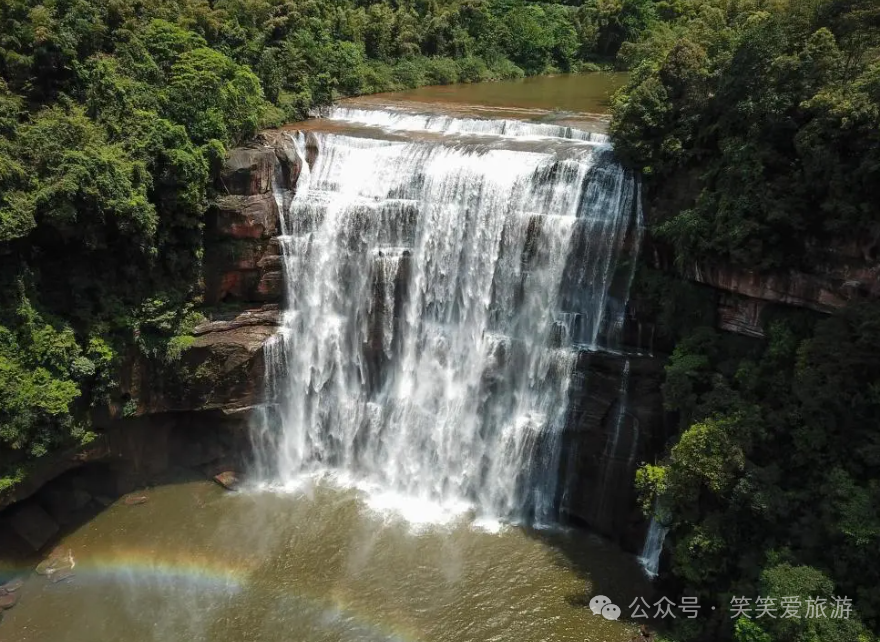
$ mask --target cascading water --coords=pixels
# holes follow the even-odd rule
[[[604,137],[566,127],[499,121],[431,117],[378,110],[334,110],[329,117],[389,128],[440,133],[429,141],[387,140],[378,129],[373,137],[320,133],[290,135],[290,151],[301,160],[294,195],[277,193],[282,220],[281,244],[288,292],[283,327],[266,352],[268,395],[275,407],[258,436],[258,461],[265,479],[285,485],[318,473],[367,489],[373,497],[405,498],[422,511],[431,505],[446,514],[472,509],[479,517],[551,522],[558,495],[560,437],[566,422],[570,380],[579,349],[600,349],[622,322],[624,296],[632,273],[618,261],[626,246],[636,252],[641,226],[636,179],[617,163]],[[506,149],[504,141],[543,136],[533,149]],[[460,132],[493,136],[492,145],[453,137]]]
[[[648,577],[652,578],[656,577],[659,571],[660,558],[667,533],[669,529],[661,523],[657,516],[658,507],[655,505],[654,509],[641,554],[638,558],[641,565]]]

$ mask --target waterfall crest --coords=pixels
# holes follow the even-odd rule
[[[427,114],[415,113],[405,110],[383,110],[341,107],[333,107],[325,118],[379,127],[394,131],[424,131],[440,133],[446,135],[469,134],[515,138],[523,137],[568,139],[597,144],[608,144],[609,140],[607,135],[562,125],[539,123],[507,119],[460,118],[439,114]]]
[[[566,423],[570,382],[578,351],[612,346],[622,323],[632,267],[620,257],[636,252],[642,229],[637,180],[617,163],[604,137],[568,128],[515,122],[408,115],[384,110],[336,110],[329,117],[383,127],[440,132],[437,142],[386,140],[378,128],[374,138],[333,133],[290,134],[289,147],[302,166],[293,193],[275,194],[281,211],[286,300],[282,329],[266,349],[267,395],[272,404],[257,440],[258,464],[263,478],[284,485],[315,474],[329,475],[379,496],[403,498],[419,507],[436,506],[445,514],[471,510],[480,517],[539,522],[552,522],[559,493],[560,438]],[[537,135],[565,140],[557,151],[545,142],[539,152],[462,143],[454,133],[484,131],[501,138]]]

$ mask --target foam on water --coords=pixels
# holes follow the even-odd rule
[[[388,131],[433,132],[448,135],[474,135],[540,139],[551,138],[571,139],[598,145],[607,145],[609,140],[607,135],[566,126],[508,119],[459,118],[438,114],[426,114],[400,110],[386,110],[334,107],[325,115],[327,119],[378,127]]]

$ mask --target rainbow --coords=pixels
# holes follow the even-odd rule
[[[253,569],[244,564],[231,559],[222,560],[204,555],[188,552],[170,553],[164,550],[160,555],[156,551],[141,549],[122,549],[88,557],[77,563],[75,574],[96,574],[102,576],[129,578],[151,578],[179,583],[185,582],[231,589],[240,589],[245,583],[249,574]]]
[[[171,554],[165,551],[160,554],[155,551],[144,549],[117,549],[103,552],[97,555],[84,556],[74,555],[75,563],[74,574],[78,576],[145,577],[170,580],[178,582],[189,582],[230,587],[241,587],[252,569],[245,565],[231,560],[219,561],[208,556],[186,552]],[[30,573],[33,569],[33,565],[25,565],[19,562],[0,561],[0,576],[10,576]]]
[[[149,549],[126,548],[107,550],[95,555],[75,555],[74,580],[95,581],[118,580],[143,584],[195,585],[201,590],[211,590],[229,594],[237,593],[246,587],[250,576],[259,566],[261,559],[237,560],[230,557],[222,559],[188,551],[173,552],[164,550],[160,553]],[[308,611],[321,614],[326,621],[348,621],[356,628],[394,642],[414,642],[422,637],[411,627],[399,621],[393,624],[375,622],[375,616],[352,604],[336,590],[329,595],[300,589],[295,593],[289,592],[289,598],[300,604]],[[34,567],[0,562],[0,577],[29,574]]]

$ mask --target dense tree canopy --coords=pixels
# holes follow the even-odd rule
[[[880,565],[875,556],[880,534],[880,304],[855,301],[832,316],[778,311],[764,314],[765,340],[746,339],[714,330],[713,304],[701,304],[699,289],[645,269],[637,285],[652,304],[662,334],[676,345],[666,369],[663,397],[679,428],[662,460],[644,465],[636,475],[646,512],[656,507],[669,528],[667,588],[718,606],[713,622],[672,627],[673,639],[735,639],[739,642],[867,641],[880,629]],[[657,4],[658,21],[643,39],[626,43],[620,52],[634,67],[629,85],[614,99],[612,130],[619,155],[644,173],[651,234],[679,268],[718,264],[762,272],[797,270],[819,273],[845,254],[853,261],[874,264],[880,227],[880,84],[880,5],[870,0],[818,0],[814,2],[705,1]],[[849,596],[857,612],[850,619],[730,620],[729,605],[732,596],[775,598]]]
[[[680,262],[715,260],[758,269],[801,267],[821,261],[829,237],[861,240],[864,252],[874,252],[880,231],[880,195],[876,178],[880,162],[880,65],[875,50],[880,38],[880,7],[872,0],[823,0],[816,2],[684,2],[680,19],[658,25],[644,41],[626,46],[622,54],[635,66],[631,83],[615,102],[612,129],[620,155],[643,171],[657,203],[655,216],[663,220],[655,232],[674,246]]]

